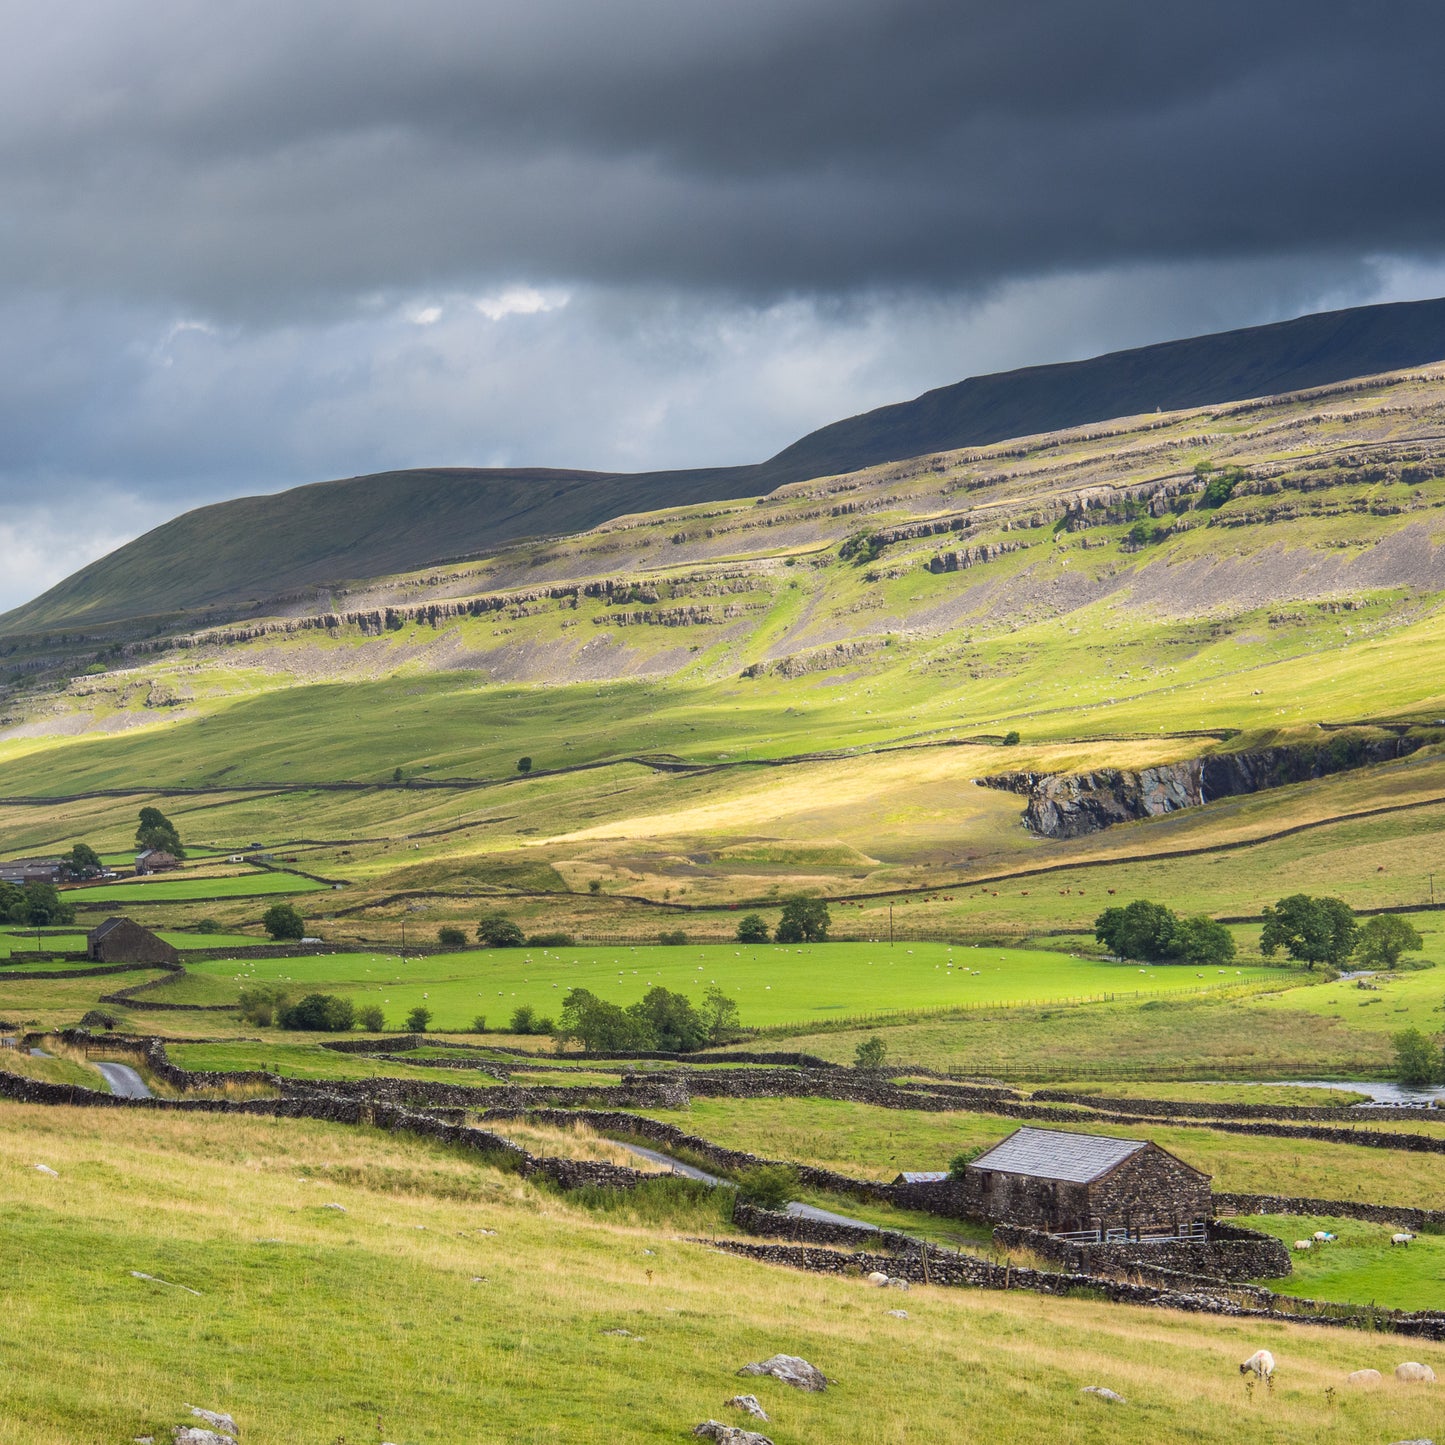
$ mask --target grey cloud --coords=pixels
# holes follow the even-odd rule
[[[499,275],[616,284],[660,281],[758,296],[901,285],[973,289],[1033,272],[1122,262],[1435,247],[1445,215],[1445,192],[1427,181],[1443,136],[1437,74],[1445,11],[1417,0],[1381,7],[1226,0],[1207,6],[1053,0],[1006,5],[923,0],[730,0],[726,5],[659,0],[536,0],[526,7],[454,0],[287,4],[270,0],[121,7],[96,3],[32,14],[0,75],[0,184],[13,203],[0,243],[8,283],[94,288],[246,317],[338,302],[370,288],[456,284]]]

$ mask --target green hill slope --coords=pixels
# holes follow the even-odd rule
[[[757,466],[631,474],[546,470],[417,469],[346,479],[207,506],[179,517],[74,574],[38,599],[0,618],[0,635],[216,608],[236,610],[312,586],[380,576],[453,558],[490,552],[518,539],[578,532],[626,514],[762,495],[786,484],[950,449],[987,444],[1112,418],[1275,394],[1445,360],[1444,299],[1348,310],[970,380],[822,428]]]

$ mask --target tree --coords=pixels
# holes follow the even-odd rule
[[[751,913],[743,917],[739,922],[736,932],[737,941],[748,944],[768,943],[770,935],[768,926],[762,916],[756,913]]]
[[[855,1051],[854,1068],[860,1071],[870,1073],[877,1073],[883,1068],[887,1053],[887,1044],[881,1036],[874,1034],[858,1043]]]
[[[687,942],[687,935],[683,930],[661,931],[658,936],[658,943],[662,946],[685,946]]]
[[[1210,917],[1202,914],[1179,920],[1174,931],[1173,948],[1177,956],[1192,964],[1218,966],[1232,961],[1236,954],[1235,941],[1227,928]]]
[[[1109,907],[1095,919],[1095,937],[1112,953],[1122,958],[1137,960],[1159,960],[1170,956],[1174,949],[1175,937],[1180,921],[1175,913],[1166,906],[1140,898],[1123,907]]]
[[[351,1000],[334,996],[315,993],[305,996],[296,1003],[285,1006],[280,1010],[278,1021],[283,1029],[300,1031],[326,1031],[339,1032],[351,1030],[355,1023],[354,1009]]]
[[[363,1029],[369,1032],[378,1033],[384,1031],[385,1021],[382,1009],[376,1005],[368,1005],[357,1011],[357,1021]]]
[[[187,856],[175,826],[158,808],[147,806],[140,811],[135,839],[137,847],[142,850],[151,849],[168,853],[178,859],[183,859]]]
[[[775,931],[776,941],[780,943],[825,942],[831,918],[825,900],[799,895],[785,902],[780,920]]]
[[[402,783],[404,776],[403,768],[399,765],[394,768],[392,779],[394,783]]]
[[[741,1029],[738,1003],[714,984],[705,993],[700,1015],[707,1033],[708,1042],[716,1044],[728,1041],[737,1035]]]
[[[648,990],[643,999],[626,1010],[638,1023],[640,1032],[646,1036],[648,1042],[640,1046],[668,1052],[690,1052],[698,1048],[707,1038],[707,1024],[685,995],[657,986]]]
[[[102,871],[102,862],[97,852],[87,844],[77,842],[63,858],[72,876],[84,876]]]
[[[526,942],[521,928],[505,914],[498,912],[493,912],[482,916],[477,929],[477,937],[484,946],[491,948],[521,947]]]
[[[561,948],[574,946],[576,940],[572,934],[562,931],[547,931],[530,935],[528,939],[529,946],[543,948]]]
[[[800,1183],[796,1167],[786,1164],[757,1165],[744,1171],[738,1176],[738,1199],[755,1207],[777,1211],[785,1208],[799,1190]]]
[[[518,759],[516,767],[518,772],[522,774],[528,774],[532,769],[532,759],[529,755]]]
[[[438,943],[444,949],[455,951],[465,949],[467,942],[466,933],[460,928],[453,926],[442,926],[438,932]]]
[[[1392,1037],[1397,1059],[1397,1077],[1401,1083],[1410,1086],[1425,1086],[1435,1082],[1441,1071],[1441,1053],[1436,1044],[1418,1028],[1411,1028],[1395,1033]]]
[[[1403,953],[1417,951],[1423,947],[1424,941],[1417,929],[1406,919],[1394,914],[1382,914],[1370,918],[1359,929],[1356,951],[1359,962],[1372,967],[1395,967]]]
[[[1021,734],[1016,730],[1011,730],[1004,735],[1002,742],[1002,746],[1018,746],[1021,742]]]
[[[1311,969],[1318,963],[1342,966],[1353,950],[1358,932],[1352,909],[1340,899],[1297,894],[1280,900],[1272,907],[1265,907],[1260,946],[1264,956],[1271,956],[1282,947],[1290,957],[1306,962]]]
[[[601,894],[602,888],[602,883],[600,879],[595,878],[589,881],[588,888],[589,893],[593,895]]]
[[[948,1173],[950,1178],[955,1180],[964,1178],[968,1166],[986,1150],[987,1146],[983,1145],[976,1145],[954,1154],[949,1163]]]
[[[575,1040],[590,1052],[629,1051],[648,1048],[649,1041],[637,1018],[619,1005],[602,1000],[586,988],[573,988],[564,996],[560,1020],[551,1032],[560,1044]]]
[[[407,1016],[405,1026],[407,1031],[413,1033],[425,1033],[432,1019],[432,1011],[424,1006],[417,1006],[410,1010]]]
[[[208,916],[199,920],[194,926],[197,933],[209,935],[223,932],[218,919]]]
[[[472,1022],[470,1031],[475,1034],[483,1034],[487,1032],[486,1023],[486,1016],[480,1014],[475,1016]]]
[[[536,1021],[536,1010],[530,1005],[524,1004],[517,1007],[512,1013],[509,1024],[509,1031],[514,1034],[523,1035],[530,1035],[540,1031],[535,1027]]]
[[[301,916],[294,906],[286,903],[278,903],[271,906],[263,915],[262,925],[273,940],[300,940],[305,934],[305,925]]]
[[[239,994],[239,1009],[243,1021],[256,1027],[270,1027],[286,1006],[289,995],[283,986],[275,984],[253,984],[242,988]]]
[[[37,927],[72,924],[75,919],[75,907],[61,896],[53,884],[37,881],[23,885],[20,899],[9,911],[11,922]]]

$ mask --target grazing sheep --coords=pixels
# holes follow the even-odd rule
[[[1292,1248],[1296,1251],[1307,1251],[1313,1248],[1313,1240],[1296,1240],[1293,1244]]]
[[[1408,1246],[1414,1238],[1413,1234],[1406,1232],[1397,1232],[1392,1235],[1390,1242],[1392,1246]]]
[[[1260,1379],[1269,1379],[1273,1374],[1275,1367],[1275,1361],[1272,1353],[1264,1349],[1260,1349],[1255,1352],[1240,1365],[1240,1373],[1244,1374],[1252,1372]]]
[[[1326,1230],[1318,1230],[1313,1235],[1313,1240],[1320,1243],[1333,1241],[1336,1237],[1333,1233]]]
[[[1346,1383],[1353,1386],[1372,1386],[1381,1384],[1384,1380],[1381,1372],[1372,1368],[1364,1368],[1350,1373],[1346,1378]]]
[[[1402,1382],[1415,1383],[1434,1383],[1436,1377],[1431,1367],[1415,1362],[1405,1362],[1398,1365],[1394,1372],[1396,1378]]]

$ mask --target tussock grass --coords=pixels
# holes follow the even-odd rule
[[[346,1436],[420,1442],[482,1437],[501,1442],[644,1442],[679,1438],[737,1391],[736,1367],[779,1350],[806,1356],[839,1382],[824,1396],[808,1396],[756,1381],[781,1445],[856,1438],[896,1445],[923,1437],[1098,1445],[1178,1439],[1233,1445],[1243,1429],[1281,1445],[1425,1435],[1434,1426],[1435,1399],[1419,1389],[1346,1394],[1341,1379],[1349,1369],[1415,1357],[1445,1371],[1441,1345],[1281,1324],[1264,1325],[1021,1295],[916,1289],[907,1297],[908,1322],[885,1316],[899,1301],[857,1281],[801,1274],[715,1254],[676,1237],[673,1229],[599,1213],[423,1142],[302,1122],[0,1106],[0,1168],[9,1182],[0,1260],[9,1282],[0,1338],[9,1368],[0,1374],[0,1441],[12,1445],[98,1445],[149,1432],[162,1438],[185,1400],[233,1411],[255,1445]],[[1245,1394],[1237,1362],[1262,1343],[1281,1361],[1275,1391]],[[1102,1383],[1129,1397],[1129,1407],[1108,1408],[1079,1390]],[[198,1297],[130,1277],[135,1269],[200,1290]],[[59,1170],[58,1180],[35,1173],[36,1161]]]

